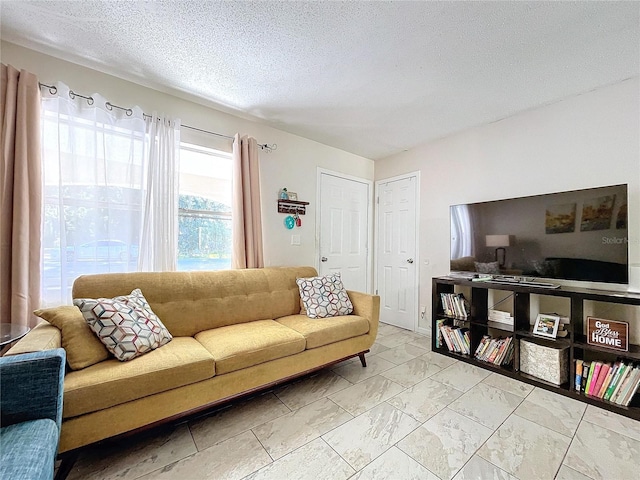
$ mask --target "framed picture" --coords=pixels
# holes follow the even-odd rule
[[[290,200],[297,201],[298,199],[297,193],[288,191],[288,200]]]
[[[538,314],[536,320],[533,331],[533,334],[547,337],[556,338],[560,321],[560,317],[555,315],[543,314]]]
[[[548,234],[563,233],[574,232],[575,228],[576,210],[576,203],[570,203],[568,204],[547,206],[545,218],[545,233]]]
[[[610,195],[591,199],[584,202],[582,212],[581,227],[580,231],[589,231],[609,229],[611,224],[615,195]]]

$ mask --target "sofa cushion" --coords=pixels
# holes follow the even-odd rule
[[[339,273],[324,276],[305,278],[299,278],[295,281],[299,287],[300,296],[306,310],[306,314],[311,318],[324,318],[343,315],[347,315],[353,312],[353,306],[344,287]]]
[[[130,295],[116,297],[112,299],[102,298],[96,299],[86,298],[74,299],[74,303],[79,309],[92,330],[111,353],[120,361],[127,361],[151,351],[164,345],[171,341],[172,336],[157,316],[152,310],[140,289],[134,289]]]
[[[292,315],[275,320],[279,323],[298,332],[304,336],[306,340],[306,348],[309,349],[315,348],[332,343],[368,333],[370,326],[366,318],[355,315],[350,315],[326,318],[324,319],[311,319],[305,315]]]
[[[33,313],[58,328],[61,332],[61,346],[65,349],[69,366],[75,371],[95,364],[108,358],[109,354],[104,344],[100,341],[89,327],[82,314],[76,306],[69,305],[37,310]]]
[[[306,341],[303,335],[273,320],[260,320],[246,323],[217,328],[198,333],[195,337],[211,354],[215,360],[217,374],[223,374],[298,353],[305,350]]]
[[[49,480],[53,477],[55,460],[58,448],[59,431],[55,421],[48,419],[38,419],[15,424],[0,429],[0,433],[2,448],[0,448],[0,478],[7,479]]]
[[[121,362],[115,359],[107,360],[79,371],[70,372],[66,375],[64,385],[64,419],[103,409],[129,401],[213,377],[215,373],[214,358],[201,344],[191,337],[177,337],[163,347],[127,362]]]
[[[269,267],[264,268],[217,271],[163,272],[138,272],[83,275],[75,280],[73,286],[73,298],[113,297],[129,293],[133,288],[140,288],[154,311],[174,337],[193,336],[199,332],[219,327],[258,320],[277,318],[298,313],[300,297],[296,278],[318,275],[313,267]]]

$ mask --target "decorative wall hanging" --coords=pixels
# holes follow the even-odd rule
[[[583,204],[581,224],[581,231],[588,231],[609,229],[611,224],[612,214],[615,197],[615,194],[586,200]]]
[[[564,233],[573,232],[575,231],[576,208],[576,203],[569,203],[571,204],[555,205],[546,208],[545,223],[545,230],[546,234]]]

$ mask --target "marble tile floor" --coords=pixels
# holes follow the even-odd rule
[[[640,475],[640,422],[635,421],[429,351],[431,339],[382,323],[376,343],[367,357],[368,368],[362,368],[357,358],[174,427],[157,429],[119,442],[107,442],[83,452],[67,479],[72,480],[161,480],[286,480],[290,479],[331,480],[397,480],[414,479],[437,480],[532,479],[585,480],[592,479],[615,480],[637,479]]]

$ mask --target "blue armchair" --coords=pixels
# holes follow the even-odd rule
[[[61,426],[63,399],[63,382],[66,356],[64,349],[57,349],[0,358],[0,479],[25,480],[53,479]]]

